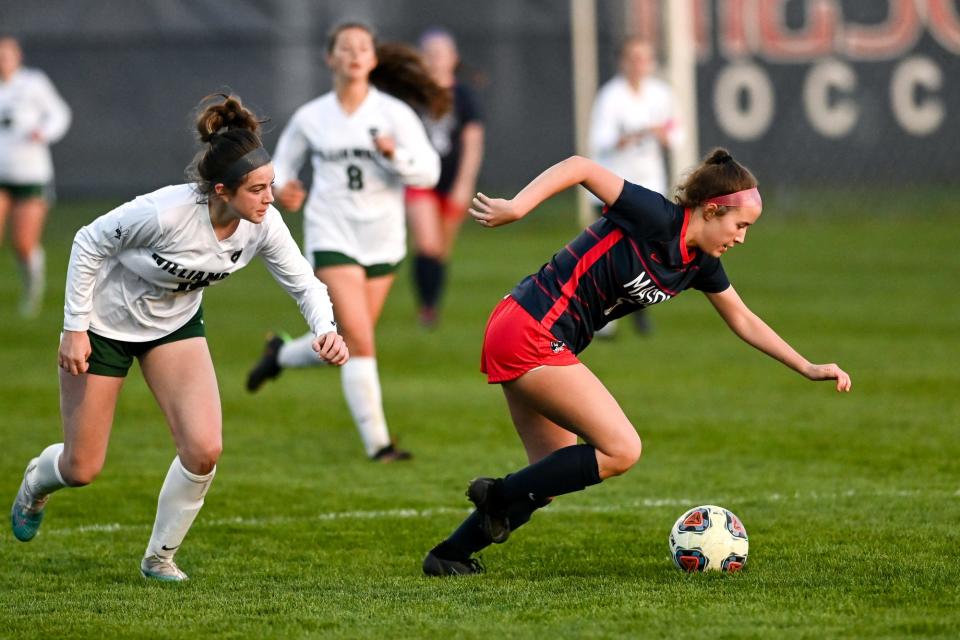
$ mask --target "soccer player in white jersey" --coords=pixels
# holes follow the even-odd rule
[[[670,85],[654,74],[656,69],[654,51],[650,43],[641,37],[634,36],[626,39],[621,47],[619,58],[620,72],[603,85],[599,90],[592,109],[589,133],[590,156],[601,165],[612,172],[662,195],[668,195],[668,185],[664,151],[676,146],[682,139],[683,133],[674,114],[674,99]],[[651,330],[646,311],[641,310],[633,316],[637,328],[645,334]],[[610,323],[596,335],[603,337],[612,337],[617,323]],[[594,198],[598,212],[603,203]]]
[[[161,488],[154,528],[140,566],[143,576],[165,581],[187,580],[173,558],[203,504],[222,448],[222,415],[216,378],[204,333],[201,303],[203,291],[261,256],[275,279],[297,302],[312,331],[315,356],[337,366],[348,360],[348,350],[336,327],[326,287],[316,279],[272,202],[273,167],[258,135],[259,121],[236,97],[220,96],[205,106],[196,123],[204,148],[190,172],[193,183],[169,186],[137,198],[94,220],[76,234],[68,268],[64,328],[59,349],[60,395],[64,441],[48,447],[29,463],[10,515],[15,536],[26,543],[37,534],[49,495],[60,489],[90,484],[103,466],[118,395],[134,356],[166,417],[178,451]]]
[[[340,373],[346,401],[370,459],[382,462],[409,459],[410,453],[394,447],[384,414],[375,348],[375,327],[395,277],[395,271],[405,255],[404,186],[431,188],[439,178],[440,162],[415,111],[401,99],[419,103],[439,112],[449,108],[450,95],[434,83],[414,50],[398,45],[377,47],[372,30],[361,23],[345,23],[333,29],[328,44],[327,63],[333,72],[334,90],[305,104],[296,112],[280,136],[275,156],[279,203],[286,209],[296,210],[304,203],[304,252],[313,265],[317,277],[329,287],[337,320],[352,356]],[[255,391],[284,368],[314,366],[309,334],[291,341],[270,337],[262,356],[247,378],[247,390]],[[308,198],[296,175],[308,156],[313,164],[313,184]]]
[[[48,208],[47,196],[53,176],[53,168],[49,147],[64,136],[70,125],[71,111],[42,70],[21,67],[22,55],[17,39],[0,36],[0,239],[2,239],[6,218],[10,215],[13,247],[21,270],[23,287],[19,311],[23,317],[35,317],[40,310],[45,287],[45,260],[41,237]]]

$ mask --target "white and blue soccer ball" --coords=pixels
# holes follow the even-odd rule
[[[748,535],[740,519],[727,509],[713,505],[705,505],[692,508],[681,515],[673,526],[669,538],[670,553],[674,563],[679,569],[689,572],[713,571],[734,572],[741,570],[746,562],[748,554]]]

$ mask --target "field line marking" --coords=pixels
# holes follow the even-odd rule
[[[960,491],[896,490],[869,492],[846,491],[839,492],[814,492],[773,493],[755,497],[715,497],[711,499],[671,498],[646,498],[607,505],[584,505],[557,503],[542,511],[547,514],[608,513],[629,513],[640,509],[672,506],[684,508],[708,503],[719,504],[768,503],[795,500],[823,501],[856,497],[878,497],[909,498],[924,496],[960,497]],[[379,510],[356,510],[332,512],[324,512],[302,517],[279,516],[254,518],[241,516],[203,520],[197,520],[198,529],[234,526],[270,526],[286,523],[349,520],[428,518],[439,515],[457,515],[464,516],[470,512],[470,508],[440,507],[431,507],[422,509],[403,508]],[[138,524],[106,523],[97,523],[73,527],[49,528],[43,532],[49,536],[59,536],[80,533],[103,533],[151,529],[151,523],[143,522]]]

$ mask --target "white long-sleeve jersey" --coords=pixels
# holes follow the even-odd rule
[[[591,116],[589,143],[591,157],[608,169],[629,181],[665,195],[668,187],[664,156],[661,144],[655,135],[651,134],[621,149],[615,146],[622,135],[638,132],[651,128],[667,126],[670,145],[675,145],[682,139],[683,133],[675,118],[672,92],[668,84],[659,78],[649,76],[644,78],[638,90],[634,90],[622,75],[617,75],[602,86],[595,100]]]
[[[200,307],[203,289],[221,281],[260,255],[275,280],[293,297],[316,336],[335,329],[332,307],[325,285],[317,280],[278,212],[272,205],[260,225],[242,219],[232,235],[222,240],[216,239],[207,204],[198,204],[199,195],[192,183],[165,187],[124,204],[80,229],[75,237],[67,274],[64,329],[74,331],[90,330],[107,338],[140,343],[166,336],[187,323]]]
[[[53,166],[48,145],[60,140],[68,129],[71,121],[71,111],[44,73],[37,69],[21,68],[6,82],[0,81],[0,182],[14,184],[45,184],[53,178]],[[41,140],[37,141],[32,138],[34,133],[39,133]]]
[[[333,250],[351,253],[338,244],[345,241],[351,245],[354,234],[367,234],[371,225],[379,228],[373,235],[380,237],[384,246],[382,250],[367,241],[361,249],[368,255],[354,257],[366,264],[399,260],[405,248],[404,185],[431,188],[438,182],[440,171],[440,161],[416,112],[401,101],[370,86],[369,93],[353,114],[344,113],[334,92],[327,93],[307,103],[297,110],[280,136],[273,160],[277,186],[297,177],[308,153],[312,162],[313,182],[304,212],[304,243],[306,251]],[[394,137],[397,150],[389,161],[374,146],[373,133]]]

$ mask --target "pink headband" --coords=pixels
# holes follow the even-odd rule
[[[762,206],[762,200],[758,188],[753,188],[715,197],[707,200],[704,204],[708,204],[712,203],[721,206],[737,207],[744,206]]]

